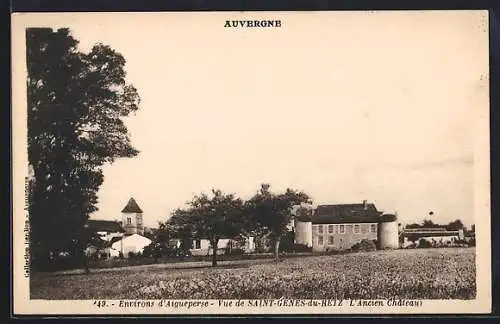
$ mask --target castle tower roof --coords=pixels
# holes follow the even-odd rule
[[[132,198],[134,197],[130,198],[127,204],[122,211],[122,213],[143,213],[142,209],[140,208],[134,198]]]

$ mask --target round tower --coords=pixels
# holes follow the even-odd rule
[[[393,214],[385,214],[381,216],[378,226],[378,241],[379,249],[399,249],[399,226],[397,220],[397,216]]]
[[[297,218],[295,221],[294,240],[296,244],[300,244],[304,245],[308,247],[312,247],[312,223],[310,219]]]

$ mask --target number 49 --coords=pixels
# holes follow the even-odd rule
[[[102,307],[106,306],[106,301],[102,300],[98,301],[94,301],[94,303],[92,303],[98,307]]]

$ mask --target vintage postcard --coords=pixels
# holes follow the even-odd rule
[[[75,315],[204,314],[387,314],[490,313],[491,305],[488,13],[480,10],[458,11],[193,12],[119,13],[20,13],[12,15],[13,101],[13,301],[15,314]]]

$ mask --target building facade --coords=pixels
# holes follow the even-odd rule
[[[373,241],[377,241],[378,225],[377,223],[347,223],[339,224],[334,223],[330,224],[312,224],[312,246],[314,251],[325,251],[329,249],[337,249],[341,250],[350,248],[355,244],[360,242],[364,239]]]

